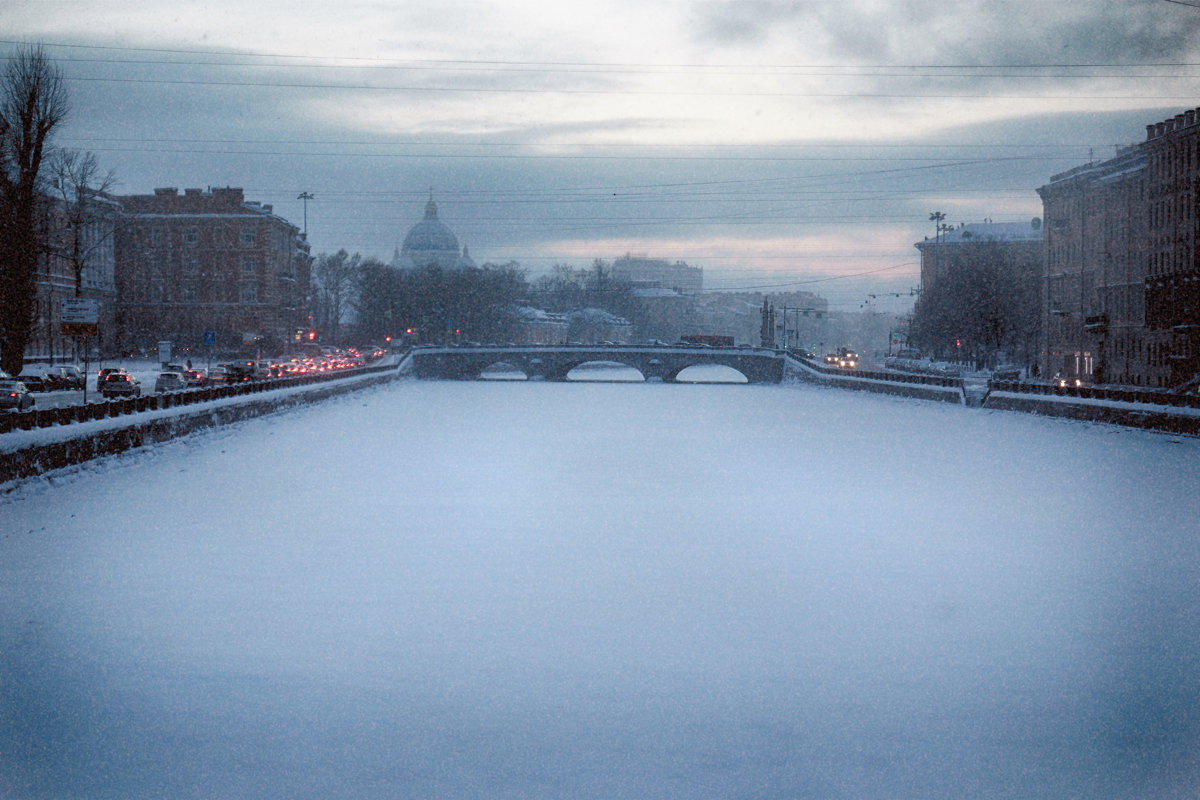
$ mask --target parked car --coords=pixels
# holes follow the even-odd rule
[[[105,379],[109,374],[122,372],[121,368],[106,367],[108,368],[102,368],[98,370],[97,382],[96,385],[98,391],[101,388]]]
[[[107,398],[122,396],[141,396],[140,381],[133,375],[119,371],[111,372],[105,376],[99,390],[102,395]]]
[[[203,371],[198,369],[188,369],[182,373],[185,382],[188,387],[198,387],[206,385],[209,380]]]
[[[58,389],[83,390],[85,382],[85,375],[79,367],[72,365],[57,365],[48,369],[48,375],[53,386]]]
[[[35,399],[24,384],[18,380],[0,380],[0,408],[18,411],[25,411],[35,406]]]
[[[227,363],[219,366],[226,372],[228,382],[238,382],[249,381],[254,378],[254,362],[233,363]]]
[[[41,371],[25,370],[15,379],[19,382],[23,383],[29,392],[44,392],[51,391],[50,381],[48,375]]]
[[[1017,365],[999,365],[993,370],[992,379],[999,381],[1016,382],[1021,380],[1022,376],[1022,368]]]
[[[162,372],[156,378],[154,391],[157,393],[182,390],[188,388],[186,381],[181,373],[177,372]]]
[[[262,380],[280,377],[282,373],[279,364],[268,360],[257,361],[254,367],[253,376],[255,380]]]

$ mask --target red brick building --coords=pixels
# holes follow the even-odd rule
[[[273,213],[271,206],[246,201],[241,188],[187,189],[181,194],[169,188],[155,190],[153,195],[117,197],[124,211],[116,238],[116,270],[118,347],[123,351],[151,351],[159,340],[173,341],[177,349],[200,351],[206,331],[215,331],[217,352],[235,351],[252,342],[266,352],[283,351],[307,324],[309,284],[312,260],[308,244],[297,227]]]

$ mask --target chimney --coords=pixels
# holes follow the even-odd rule
[[[224,205],[239,206],[245,201],[242,188],[225,187],[212,189],[212,195],[215,201]]]
[[[154,189],[154,197],[173,197],[177,196],[178,190],[174,187],[169,187],[167,188],[158,188]]]

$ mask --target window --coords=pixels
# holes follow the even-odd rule
[[[152,246],[162,246],[162,230],[156,228],[151,230],[150,235],[150,242]]]
[[[196,284],[192,281],[188,281],[181,284],[181,293],[180,298],[182,302],[196,302],[197,298],[197,293]]]
[[[184,230],[183,235],[183,243],[186,245],[195,245],[198,241],[198,231],[194,228]]]
[[[195,274],[198,270],[198,256],[194,255],[186,255],[182,257],[181,264],[181,271],[186,274]]]
[[[257,232],[255,228],[243,227],[240,232],[240,241],[242,245],[255,245],[257,240]]]
[[[254,274],[257,272],[258,260],[256,256],[252,255],[242,255],[240,258],[240,270],[242,274]]]
[[[258,302],[258,295],[257,284],[253,282],[247,282],[240,285],[239,301],[244,304]]]

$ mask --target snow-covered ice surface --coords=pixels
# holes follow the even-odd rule
[[[816,387],[453,382],[404,381],[179,440],[23,485],[0,501],[0,798],[637,798],[1185,798],[1200,784],[1200,440]]]

